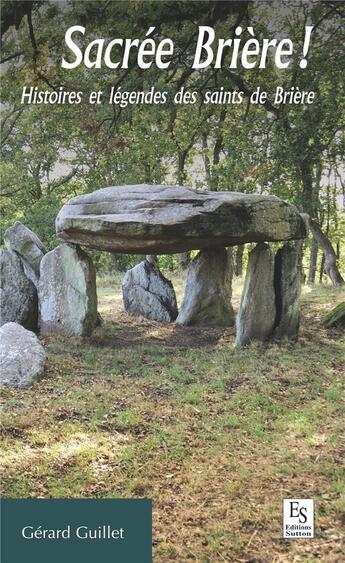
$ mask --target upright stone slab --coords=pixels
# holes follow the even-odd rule
[[[301,281],[302,275],[300,254],[294,246],[287,244],[277,251],[275,262],[275,271],[274,278],[276,298],[276,303],[275,338],[280,339],[286,338],[291,339],[297,339],[298,335],[300,320],[300,303]]]
[[[132,315],[143,316],[149,319],[167,322],[171,322],[175,320],[178,313],[175,292],[172,283],[167,279],[163,275],[154,263],[145,260],[134,267],[125,274],[122,285],[123,301],[125,310]]]
[[[30,279],[25,275],[22,262],[18,256],[12,251],[5,249],[0,249],[0,326],[10,322],[15,322],[30,330],[37,330],[38,308],[37,292],[36,288]]]
[[[39,295],[40,329],[42,333],[57,333],[69,336],[86,336],[91,334],[96,323],[97,312],[96,276],[94,266],[89,256],[78,247],[66,244],[61,244],[43,257],[40,268]]]
[[[345,300],[337,305],[333,308],[331,310],[325,317],[323,321],[323,325],[327,328],[345,328]]]
[[[0,383],[9,386],[21,388],[27,387],[37,379],[41,378],[44,372],[44,368],[46,357],[43,347],[34,333],[26,329],[17,323],[13,322],[8,322],[0,328]]]
[[[10,250],[15,252],[19,256],[23,263],[25,273],[37,288],[39,279],[40,263],[42,258],[47,251],[40,239],[28,228],[20,222],[15,222],[12,226],[7,229],[4,234],[4,240],[6,247]]]
[[[193,260],[189,266],[186,283],[185,294],[177,319],[177,323],[184,325],[223,326],[229,326],[234,324],[234,312],[231,304],[232,284],[231,259],[229,253],[224,249],[206,250],[202,250]]]
[[[269,246],[264,243],[260,243],[250,252],[247,271],[238,314],[236,324],[236,346],[243,346],[250,343],[253,340],[258,340],[265,341],[271,336],[274,328],[276,314],[274,280],[274,256]]]

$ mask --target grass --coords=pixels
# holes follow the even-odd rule
[[[304,291],[301,337],[296,345],[287,342],[269,345],[254,344],[245,349],[234,349],[234,329],[184,327],[131,318],[121,311],[120,280],[116,278],[112,287],[101,281],[99,289],[100,310],[105,322],[87,339],[52,336],[42,338],[48,354],[47,376],[26,391],[3,388],[2,440],[3,494],[10,497],[151,497],[154,504],[154,552],[157,563],[194,561],[204,563],[241,561],[254,562],[341,561],[345,557],[341,544],[345,499],[342,462],[344,455],[343,429],[344,411],[344,338],[340,330],[326,330],[322,325],[323,314],[343,298],[339,291],[327,287]],[[282,498],[314,498],[316,502],[316,538],[310,542],[281,540]],[[236,281],[234,289],[234,306],[238,306],[241,285]],[[173,280],[181,300],[183,283],[179,277]]]

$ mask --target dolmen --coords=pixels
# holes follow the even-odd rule
[[[306,235],[305,221],[295,207],[274,196],[228,192],[209,192],[178,186],[152,185],[138,185],[109,187],[72,198],[61,209],[56,220],[56,233],[61,242],[55,249],[48,251],[36,235],[18,221],[4,233],[5,247],[0,252],[1,284],[0,298],[1,304],[0,326],[10,323],[7,334],[13,333],[15,323],[30,331],[45,334],[55,333],[67,336],[89,336],[100,321],[97,312],[96,275],[91,258],[86,252],[88,248],[125,254],[145,254],[147,258],[126,273],[122,285],[124,307],[129,314],[143,316],[149,319],[191,326],[236,326],[236,346],[244,346],[255,340],[296,339],[298,335],[301,274],[300,242]],[[160,271],[152,255],[188,252],[195,251],[187,274],[185,294],[179,311],[173,285]],[[249,257],[247,271],[239,310],[236,319],[231,302],[231,247],[254,242]],[[272,243],[284,243],[274,252]]]
[[[178,186],[152,185],[143,184],[108,187],[72,198],[61,209],[56,220],[56,231],[59,238],[69,244],[118,253],[155,255],[177,253],[195,250],[199,251],[189,266],[184,299],[178,313],[172,284],[159,271],[158,266],[146,260],[126,273],[122,286],[124,306],[128,313],[158,320],[173,321],[183,325],[230,326],[236,321],[231,302],[231,261],[227,248],[246,243],[258,243],[250,255],[241,303],[236,322],[236,346],[243,346],[254,340],[297,338],[299,323],[299,300],[301,280],[300,254],[298,241],[306,237],[306,223],[295,207],[274,196],[233,192],[209,192]],[[286,242],[275,256],[269,242]]]

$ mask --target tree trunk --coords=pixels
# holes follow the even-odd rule
[[[211,166],[210,159],[208,153],[207,135],[205,132],[202,136],[203,150],[203,158],[204,164],[205,174],[207,185],[210,190],[212,189],[212,185]]]
[[[178,162],[177,179],[180,186],[184,186],[185,176],[185,169],[186,159],[189,151],[183,150],[185,151],[178,150]],[[180,254],[179,255],[179,265],[182,270],[186,269],[190,262],[190,252],[185,252]]]
[[[313,285],[315,282],[317,264],[318,250],[318,245],[315,239],[316,238],[313,238],[310,253],[310,262],[308,275],[308,279],[307,281],[308,285]]]
[[[303,189],[302,196],[302,203],[303,211],[311,217],[316,216],[316,210],[314,205],[313,182],[313,170],[311,165],[307,162],[303,162],[300,168]]]
[[[330,278],[334,286],[340,286],[345,284],[337,265],[337,258],[335,252],[331,243],[327,236],[323,233],[319,225],[316,220],[311,217],[317,217],[317,207],[315,203],[315,198],[318,194],[321,178],[321,165],[317,167],[316,185],[318,193],[314,194],[313,187],[313,180],[312,167],[309,163],[305,161],[300,168],[303,187],[302,202],[303,200],[303,212],[309,215],[308,222],[316,242],[325,255],[325,272]]]
[[[218,122],[218,126],[217,131],[214,148],[213,155],[213,165],[218,165],[220,161],[220,155],[223,147],[223,143],[222,126],[225,120],[227,110],[222,108]]]
[[[185,269],[187,268],[191,260],[191,257],[190,252],[179,253],[179,264],[180,268],[184,270]]]
[[[178,184],[183,187],[185,180],[185,166],[187,155],[188,153],[184,150],[178,150],[178,163],[177,176]]]
[[[236,277],[242,277],[243,271],[243,259],[244,245],[240,245],[236,247],[235,267],[235,272],[234,272]]]
[[[312,231],[314,237],[318,245],[322,250],[325,256],[325,272],[330,278],[334,286],[340,286],[345,284],[345,282],[338,268],[336,255],[332,245],[328,238],[325,236],[317,222],[313,219],[309,218],[309,225]]]
[[[211,191],[218,191],[219,176],[218,165],[220,161],[220,157],[223,146],[223,138],[222,127],[226,117],[227,109],[222,109],[220,113],[219,119],[218,121],[217,130],[213,152],[212,164],[211,181]]]
[[[117,257],[116,253],[110,253],[111,268],[113,272],[117,272],[118,268],[117,259]]]
[[[322,283],[323,279],[324,270],[325,264],[325,256],[323,252],[320,267],[319,278],[319,282]]]

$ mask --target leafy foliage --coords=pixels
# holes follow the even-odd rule
[[[318,220],[339,255],[343,224],[339,216],[339,197],[344,191],[344,80],[345,54],[342,24],[343,4],[331,2],[283,5],[269,0],[260,3],[238,2],[161,2],[134,0],[127,2],[70,1],[60,4],[48,0],[44,2],[16,3],[4,1],[3,22],[4,36],[2,58],[5,63],[2,88],[3,116],[1,146],[2,201],[1,222],[2,229],[16,219],[25,220],[51,247],[55,242],[53,218],[56,210],[71,196],[111,184],[176,182],[180,184],[191,183],[202,189],[272,193],[292,202]],[[77,22],[87,29],[80,46],[84,48],[91,38],[144,37],[150,26],[155,26],[153,37],[171,37],[176,47],[168,69],[162,71],[153,65],[144,71],[137,67],[135,58],[130,57],[128,69],[87,69],[83,64],[71,71],[61,68],[61,59],[65,55],[64,32]],[[200,72],[192,69],[192,60],[198,28],[201,24],[213,25],[217,38],[233,36],[235,27],[252,25],[258,38],[276,36],[290,37],[296,47],[290,67],[278,70],[270,59],[266,69],[227,69],[230,53],[225,51],[222,69],[207,68]],[[21,104],[23,86],[52,91],[83,92],[81,104]],[[157,91],[167,91],[167,104],[129,104],[121,106],[108,103],[111,88],[147,92],[153,87]],[[316,91],[316,100],[311,106],[273,103],[276,86]],[[228,91],[243,90],[245,100],[240,104],[203,104],[204,94],[221,89]],[[308,23],[314,26],[306,70],[299,67],[304,36],[304,28]],[[195,104],[175,104],[172,99],[181,87],[198,93]],[[248,97],[259,87],[268,92],[268,101],[261,105],[249,104]],[[90,91],[103,90],[103,103],[91,105],[88,100]]]

